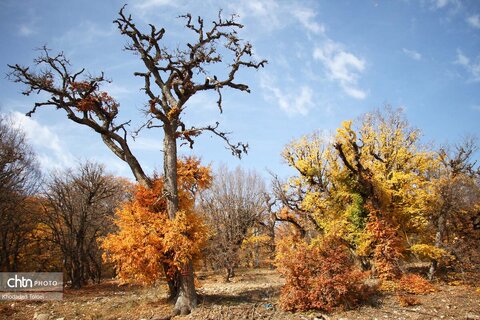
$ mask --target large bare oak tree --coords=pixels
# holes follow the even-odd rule
[[[149,24],[149,29],[145,31],[135,24],[131,16],[125,13],[124,6],[114,22],[130,43],[125,47],[137,55],[146,68],[133,74],[144,79],[144,91],[148,98],[147,114],[149,118],[144,125],[145,128],[162,128],[164,135],[164,169],[165,185],[163,193],[167,200],[169,217],[173,219],[178,211],[177,168],[177,140],[181,139],[192,147],[195,138],[204,132],[210,132],[224,140],[233,154],[239,157],[247,150],[247,145],[240,143],[231,143],[226,133],[219,130],[219,123],[201,127],[187,127],[182,119],[188,100],[197,93],[205,91],[215,91],[218,95],[218,109],[222,112],[222,91],[226,88],[249,92],[248,85],[236,82],[235,78],[239,70],[243,68],[257,69],[265,65],[266,60],[256,61],[252,58],[252,45],[238,38],[237,31],[244,26],[235,21],[235,15],[225,19],[220,12],[216,20],[207,26],[202,18],[194,19],[189,13],[184,16],[186,28],[194,34],[195,40],[184,47],[170,49],[164,46],[162,40],[165,34],[165,29]],[[22,66],[18,64],[10,65],[11,70],[10,77],[13,81],[25,84],[26,88],[23,93],[27,95],[38,91],[49,94],[48,100],[37,102],[28,115],[32,115],[40,107],[52,106],[66,112],[68,118],[76,123],[90,127],[100,135],[103,141],[114,154],[127,163],[138,182],[148,187],[152,184],[138,160],[132,152],[127,139],[129,122],[118,123],[117,118],[120,106],[108,93],[100,91],[100,86],[107,81],[103,74],[95,77],[86,75],[84,70],[73,72],[67,59],[63,53],[52,56],[47,48],[42,48],[42,54],[35,60],[36,68]],[[197,297],[194,285],[192,263],[188,262],[182,270],[182,277],[176,293],[175,313],[188,313],[197,305]],[[222,75],[211,73],[211,66],[222,65]]]

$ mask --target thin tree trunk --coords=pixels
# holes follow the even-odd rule
[[[177,147],[174,127],[166,125],[164,127],[164,175],[165,179],[164,192],[167,199],[167,211],[170,219],[174,219],[179,209],[177,174]],[[190,313],[192,309],[196,307],[197,303],[197,296],[194,283],[194,273],[192,261],[187,261],[181,273],[178,285],[178,293],[174,309],[174,314],[180,314],[184,315]]]
[[[437,229],[435,237],[435,247],[440,248],[442,247],[442,242],[444,233],[445,225],[445,218],[443,214],[441,213],[438,219],[437,225]],[[428,275],[429,280],[433,280],[433,279],[438,267],[438,261],[434,259],[431,263],[429,270]]]

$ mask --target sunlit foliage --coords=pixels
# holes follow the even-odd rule
[[[193,158],[187,158],[178,161],[178,177],[180,209],[174,219],[169,219],[166,209],[166,199],[162,193],[163,187],[163,177],[156,177],[153,181],[153,188],[147,188],[137,185],[133,199],[123,204],[116,214],[115,223],[118,228],[117,232],[106,237],[102,245],[107,252],[105,257],[115,263],[119,278],[125,281],[132,280],[147,284],[165,277],[172,278],[177,270],[181,270],[188,261],[197,259],[209,236],[208,228],[194,211],[194,204],[196,192],[209,186],[211,182],[210,168],[200,166],[200,160]]]

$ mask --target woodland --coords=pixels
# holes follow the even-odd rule
[[[197,136],[207,133],[226,145],[233,157],[247,156],[248,144],[233,142],[218,122],[203,127],[187,126],[184,117],[191,98],[202,91],[215,93],[220,114],[224,108],[222,96],[233,90],[249,93],[249,86],[236,80],[238,72],[262,72],[269,62],[255,59],[252,45],[238,37],[237,31],[243,27],[234,17],[219,16],[212,24],[189,14],[183,16],[186,30],[197,39],[181,48],[165,48],[161,42],[166,30],[152,25],[137,25],[123,6],[114,23],[128,43],[125,47],[144,67],[133,75],[142,79],[145,101],[143,130],[155,130],[163,139],[163,172],[146,172],[139,158],[132,152],[129,123],[118,120],[123,108],[103,87],[108,81],[103,73],[92,74],[71,63],[64,54],[43,46],[32,65],[12,64],[7,78],[19,84],[25,95],[41,94],[27,116],[42,112],[64,113],[66,120],[90,128],[112,153],[129,166],[135,181],[112,174],[104,165],[89,159],[67,169],[42,174],[34,152],[21,128],[7,114],[0,115],[0,272],[63,272],[66,285],[64,302],[0,302],[0,315],[7,319],[41,319],[58,319],[63,314],[66,319],[163,319],[186,317],[193,319],[329,319],[339,312],[349,312],[345,318],[369,319],[384,304],[407,308],[421,320],[438,316],[433,310],[423,314],[416,308],[427,300],[426,296],[456,289],[465,292],[458,305],[470,308],[448,315],[455,319],[480,319],[480,166],[476,163],[477,138],[468,136],[461,143],[439,146],[422,143],[421,131],[409,124],[402,110],[386,106],[341,123],[330,138],[315,132],[296,138],[285,146],[281,156],[294,174],[285,180],[272,171],[268,182],[256,171],[203,164],[199,157],[179,157],[177,149],[181,143],[194,149]],[[224,296],[208,289],[213,282],[220,291],[261,278],[266,286]],[[110,312],[92,311],[97,300]],[[229,307],[219,308],[226,299]]]

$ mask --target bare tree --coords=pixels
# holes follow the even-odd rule
[[[234,270],[237,266],[239,262],[239,251],[244,240],[247,236],[249,231],[257,222],[261,220],[263,215],[266,211],[265,204],[265,187],[262,178],[254,172],[247,172],[238,167],[233,171],[229,171],[225,166],[221,166],[215,176],[212,187],[206,191],[201,196],[201,208],[209,224],[214,231],[207,254],[216,267],[226,269],[225,280],[228,281],[234,276]]]
[[[164,135],[164,168],[165,186],[162,196],[166,197],[169,217],[173,220],[178,210],[177,163],[177,139],[181,139],[192,148],[195,137],[205,132],[210,132],[224,140],[233,154],[239,157],[246,151],[248,146],[242,143],[231,143],[226,133],[219,130],[219,123],[201,127],[187,127],[181,118],[191,97],[202,91],[215,91],[218,95],[218,108],[222,112],[222,91],[226,88],[249,92],[249,86],[234,81],[241,68],[252,68],[257,69],[265,65],[265,60],[257,62],[252,60],[252,46],[247,42],[241,41],[236,31],[244,26],[235,21],[235,15],[225,20],[220,12],[217,19],[207,28],[202,18],[193,19],[189,13],[184,16],[186,28],[194,34],[195,40],[182,48],[168,49],[161,44],[166,29],[157,29],[153,24],[148,31],[142,31],[137,26],[130,15],[126,15],[124,6],[119,13],[119,18],[114,21],[122,35],[126,36],[130,42],[126,47],[141,59],[146,69],[134,74],[144,79],[145,85],[143,89],[148,98],[148,106],[146,112],[149,118],[142,128],[162,128]],[[11,69],[10,77],[13,81],[25,84],[27,88],[23,93],[28,95],[34,92],[43,92],[49,94],[49,100],[38,102],[28,115],[32,115],[39,107],[52,106],[65,111],[69,119],[79,124],[86,125],[100,134],[103,141],[117,156],[129,165],[138,182],[148,187],[152,184],[132,152],[127,141],[127,126],[129,122],[117,123],[119,104],[106,93],[100,91],[100,86],[107,81],[103,74],[96,77],[84,77],[84,69],[77,72],[71,72],[69,62],[62,53],[52,56],[47,49],[43,47],[42,54],[35,62],[40,71],[18,65],[8,65]],[[187,262],[183,269],[180,285],[170,293],[177,296],[174,313],[188,313],[197,305],[197,297],[194,285],[192,262]],[[217,64],[225,65],[226,71],[223,77],[210,72],[209,67]],[[227,65],[222,63],[231,60]]]
[[[27,244],[28,240],[27,236],[35,227],[35,218],[33,214],[31,197],[36,192],[40,175],[37,161],[33,152],[27,143],[24,133],[19,128],[15,127],[10,117],[0,115],[0,271],[18,271],[20,262],[19,259],[20,254]]]
[[[429,218],[435,233],[435,239],[434,243],[437,248],[443,249],[457,257],[457,262],[464,263],[468,260],[472,260],[474,265],[480,261],[480,256],[477,249],[480,243],[480,214],[477,209],[480,202],[480,168],[474,159],[474,154],[479,149],[475,138],[466,138],[464,141],[452,147],[445,147],[440,149],[439,156],[442,166],[436,181],[437,191],[437,200],[434,204],[433,213]],[[433,259],[429,272],[429,279],[433,278],[437,270],[439,261]]]
[[[50,235],[49,240],[61,250],[63,257],[63,266],[65,270],[73,288],[79,288],[89,280],[100,281],[102,268],[101,251],[98,245],[97,241],[111,231],[113,226],[112,219],[116,208],[126,197],[126,186],[115,177],[105,174],[104,167],[94,163],[87,162],[74,169],[55,173],[48,184],[45,196],[46,200],[44,222],[48,227]]]

